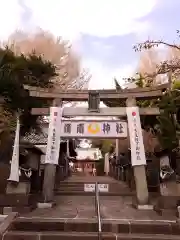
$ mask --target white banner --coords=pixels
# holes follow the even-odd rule
[[[50,110],[50,114],[48,135],[47,150],[46,148],[45,164],[58,164],[59,154],[60,147],[61,129],[61,125],[63,108],[61,107],[51,107]]]
[[[19,117],[17,117],[17,123],[15,137],[13,149],[13,151],[11,163],[10,175],[8,179],[8,181],[19,182],[19,147],[20,131],[20,124]]]
[[[127,107],[126,109],[127,113],[127,117],[128,123],[129,133],[131,148],[131,160],[132,166],[141,165],[146,165],[146,160],[144,146],[142,132],[141,124],[140,120],[139,109],[138,107]]]

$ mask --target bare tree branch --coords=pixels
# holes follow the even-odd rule
[[[177,44],[172,44],[165,42],[161,40],[155,40],[157,41],[152,40],[148,40],[143,43],[140,43],[136,45],[133,47],[135,51],[141,51],[143,49],[147,50],[152,48],[154,47],[158,47],[160,45],[164,45],[171,48],[176,48],[174,49],[180,50],[180,46],[176,45]]]
[[[156,83],[156,78],[161,74],[171,73],[173,78],[175,78],[180,77],[180,45],[176,44],[172,44],[162,40],[147,40],[146,42],[140,43],[135,46],[134,47],[135,51],[140,51],[144,50],[140,58],[140,64],[138,69],[137,70],[143,77],[145,82],[153,84]],[[163,45],[167,47],[167,60],[163,61],[159,61],[158,57],[158,49],[156,50],[152,48],[157,47],[160,45]],[[153,56],[149,56],[149,59],[144,58],[144,55],[146,55],[151,51],[155,52],[155,57]],[[177,29],[178,36],[180,37],[179,33],[180,33],[179,29],[178,31]]]

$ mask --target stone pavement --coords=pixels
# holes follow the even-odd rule
[[[57,196],[56,201],[57,205],[51,209],[37,209],[30,213],[22,215],[28,217],[34,217],[55,218],[60,218],[83,219],[92,219],[96,218],[95,205],[95,197],[91,196]],[[176,220],[174,213],[168,213],[168,216],[160,216],[155,212],[151,210],[139,210],[135,209],[132,205],[132,201],[133,201],[132,197],[118,196],[101,196],[100,201],[101,215],[102,219],[112,219],[116,220],[121,219],[146,220]]]
[[[94,195],[94,193],[92,192],[84,192],[84,184],[90,183],[93,184],[96,182],[100,183],[101,184],[108,184],[108,192],[101,192],[100,195],[109,195],[114,196],[119,195],[119,196],[123,195],[126,196],[136,194],[130,190],[126,183],[122,181],[118,181],[110,177],[106,176],[81,176],[73,175],[73,176],[69,178],[64,181],[62,181],[56,186],[55,195],[63,195],[61,196],[68,195]]]

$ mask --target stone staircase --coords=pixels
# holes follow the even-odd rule
[[[59,239],[66,240],[98,240],[98,225],[96,219],[70,219],[36,218],[31,218],[19,217],[14,220],[8,230],[3,235],[3,240],[55,240]],[[156,221],[114,220],[102,220],[102,233],[100,239],[105,240],[151,240],[149,239],[158,240],[180,240],[180,225],[176,222],[160,221]]]
[[[88,181],[86,180],[83,182],[77,181],[71,182],[73,181],[61,181],[57,188],[56,186],[55,194],[58,195],[94,195],[94,192],[86,192],[84,189],[84,184],[95,184],[95,182],[91,180],[92,181]],[[100,192],[100,195],[109,196],[131,196],[135,194],[122,182],[114,181],[110,182],[106,181],[100,181],[99,184],[108,184],[108,192]]]

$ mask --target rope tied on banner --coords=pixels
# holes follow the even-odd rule
[[[26,177],[29,178],[32,176],[32,169],[30,168],[26,169],[22,167],[19,167],[19,176],[23,175],[22,174],[21,171],[23,171]]]

